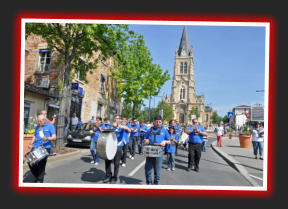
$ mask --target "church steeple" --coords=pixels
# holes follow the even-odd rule
[[[187,28],[185,25],[184,27],[181,40],[180,43],[178,51],[178,56],[185,55],[185,56],[190,55],[191,49],[190,44],[189,46],[189,41],[188,37]]]

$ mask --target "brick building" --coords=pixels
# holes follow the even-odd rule
[[[28,124],[29,118],[34,117],[43,109],[47,110],[48,118],[51,118],[53,114],[58,114],[60,102],[59,91],[63,77],[63,72],[64,66],[56,65],[55,61],[57,56],[57,53],[50,50],[47,44],[40,36],[30,35],[25,42],[25,50],[24,95],[24,125]],[[80,79],[80,74],[76,75],[72,82],[71,89],[73,88],[71,98],[71,104],[69,108],[70,110],[70,118],[74,111],[83,122],[90,120],[92,116],[108,117],[112,119],[114,114],[120,113],[121,105],[121,99],[116,97],[116,81],[111,78],[109,69],[113,64],[112,58],[104,62],[104,61],[98,63],[97,69],[93,69],[91,74],[88,72],[86,78],[89,83],[86,83]]]

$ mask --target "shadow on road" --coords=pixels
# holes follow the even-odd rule
[[[87,163],[89,163],[93,160],[92,159],[91,157],[84,156],[80,158],[81,160]]]
[[[90,170],[83,172],[82,177],[81,175],[81,180],[88,182],[93,182],[91,183],[100,182],[102,183],[102,181],[105,177],[105,172],[101,170],[94,168],[90,168]]]
[[[35,182],[35,178],[30,171],[30,170],[26,172],[23,177],[23,182],[26,183],[34,183]]]
[[[119,179],[121,184],[141,184],[142,180],[137,179],[124,176],[120,176]]]

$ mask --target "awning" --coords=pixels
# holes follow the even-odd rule
[[[48,106],[59,109],[59,106],[54,104],[48,104]]]

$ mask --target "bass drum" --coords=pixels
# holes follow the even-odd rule
[[[97,144],[97,148],[96,152],[98,156],[102,159],[107,160],[112,160],[114,157],[117,151],[117,139],[116,135],[113,130],[113,129],[104,131],[99,135]]]

